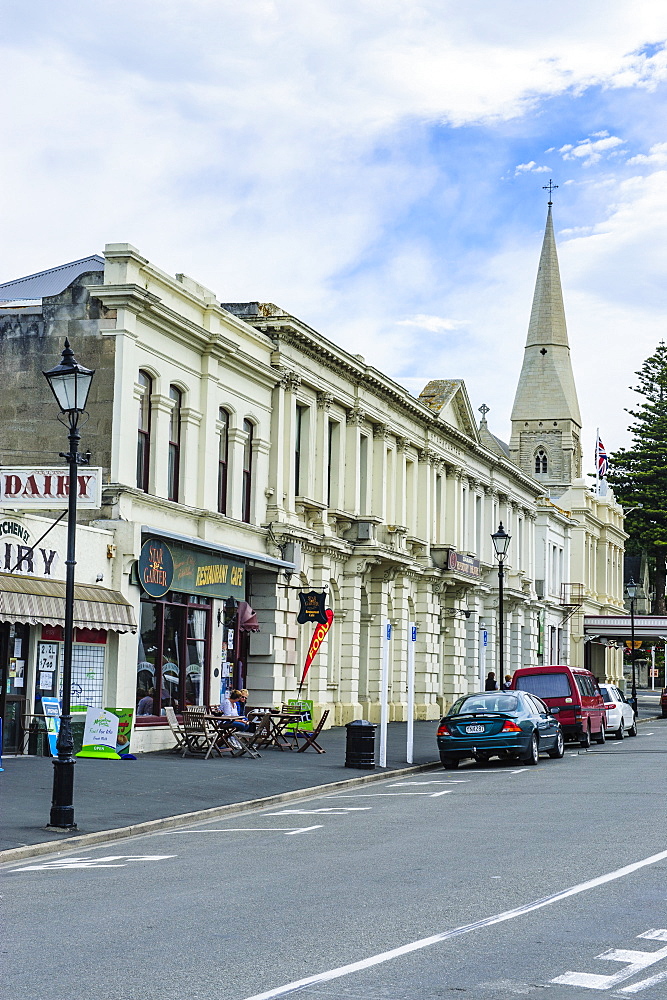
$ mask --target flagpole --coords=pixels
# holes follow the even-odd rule
[[[600,444],[599,426],[596,430],[595,460],[596,489],[596,494],[599,495],[600,491],[599,463],[599,442]]]

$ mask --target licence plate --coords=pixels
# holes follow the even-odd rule
[[[478,733],[485,733],[485,725],[467,725],[465,728],[466,733],[471,733],[469,734]]]

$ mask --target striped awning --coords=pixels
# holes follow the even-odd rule
[[[65,582],[27,576],[0,574],[0,621],[14,623],[64,625],[65,613]],[[120,593],[101,586],[90,585],[75,585],[74,627],[99,629],[124,633],[137,631],[133,608]]]

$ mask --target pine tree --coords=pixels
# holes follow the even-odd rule
[[[645,399],[637,408],[626,411],[635,419],[629,428],[632,438],[632,448],[616,451],[610,458],[609,480],[619,501],[629,512],[626,518],[625,527],[630,536],[628,548],[647,552],[653,572],[655,593],[652,610],[654,614],[665,615],[665,593],[667,578],[667,347],[662,340],[653,355],[646,360],[638,373],[639,385],[633,389]]]

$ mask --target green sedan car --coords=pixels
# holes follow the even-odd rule
[[[484,762],[495,756],[504,759],[519,759],[530,765],[537,765],[541,751],[554,758],[562,758],[564,754],[564,742],[561,727],[549,708],[537,697],[527,692],[513,690],[485,692],[465,696],[457,700],[440,722],[437,732],[437,741],[442,763],[446,769],[455,769],[463,758],[473,758],[479,762]]]

